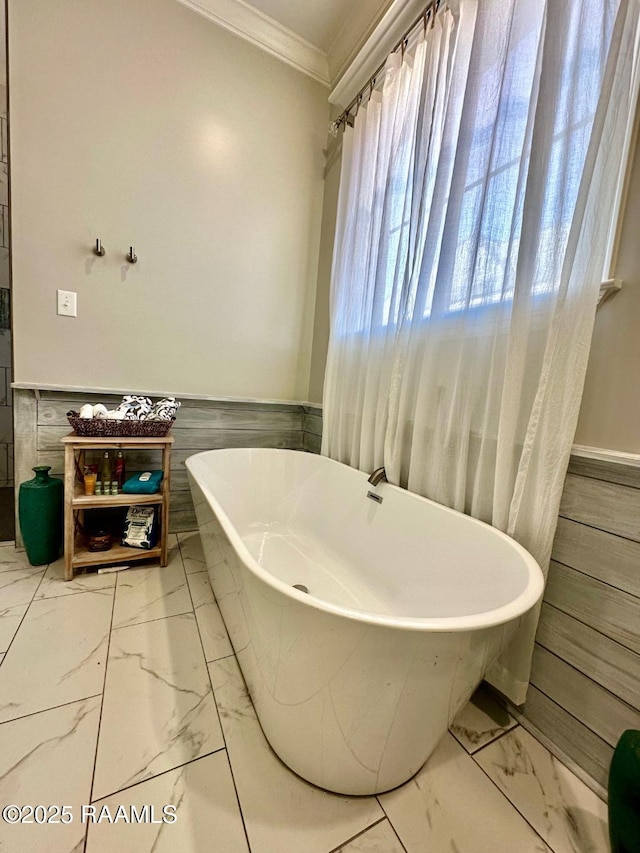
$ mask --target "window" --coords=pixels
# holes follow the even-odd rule
[[[527,264],[528,299],[541,299],[557,290],[570,231],[585,169],[585,161],[606,65],[607,46],[599,27],[583,27],[583,4],[573,4],[565,36],[544,44],[545,50],[562,48],[564,55],[552,67],[562,67],[560,82],[547,87],[544,67],[540,77],[542,12],[527,10],[514,18],[508,49],[492,63],[480,56],[481,76],[477,82],[456,88],[455,81],[447,95],[456,103],[447,103],[441,141],[435,138],[430,122],[418,123],[418,135],[412,145],[396,143],[400,132],[394,130],[388,175],[374,175],[375,188],[360,210],[360,217],[380,226],[380,242],[363,264],[376,279],[371,309],[374,327],[394,327],[400,320],[437,317],[443,320],[452,313],[509,304],[513,300],[516,278]],[[379,112],[377,122],[393,120],[377,101],[368,107]],[[533,139],[537,157],[547,161],[531,170],[530,157]],[[535,216],[535,228],[527,230],[527,216]],[[607,21],[609,37],[613,21]],[[542,171],[546,180],[537,181]]]

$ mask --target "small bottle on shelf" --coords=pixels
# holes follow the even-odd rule
[[[97,475],[95,471],[91,470],[92,466],[84,466],[84,472],[83,476],[84,482],[84,491],[85,495],[93,495],[95,491],[95,486]]]
[[[105,493],[108,493],[110,484],[112,479],[112,468],[110,455],[108,450],[105,450],[102,457],[101,468],[101,479]]]
[[[117,483],[118,489],[121,490],[125,479],[125,459],[122,450],[118,450],[116,456],[114,471],[114,478]]]

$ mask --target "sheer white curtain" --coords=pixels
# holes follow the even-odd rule
[[[522,542],[546,571],[577,418],[627,126],[637,45],[638,0],[453,0],[411,47],[388,58],[382,87],[357,114],[353,130],[347,129],[332,283],[331,330],[324,396],[323,453],[367,472],[384,464],[390,481],[489,522]],[[515,641],[490,671],[489,680],[519,705],[525,699],[538,612],[528,615]]]

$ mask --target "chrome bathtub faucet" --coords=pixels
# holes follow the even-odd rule
[[[368,479],[368,483],[376,487],[382,480],[387,481],[386,473],[384,467],[379,467],[372,472]]]

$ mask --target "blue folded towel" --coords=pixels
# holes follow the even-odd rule
[[[159,470],[155,471],[149,471],[138,473],[128,478],[124,483],[122,489],[123,493],[136,494],[153,494],[159,491],[163,476],[163,472]]]

